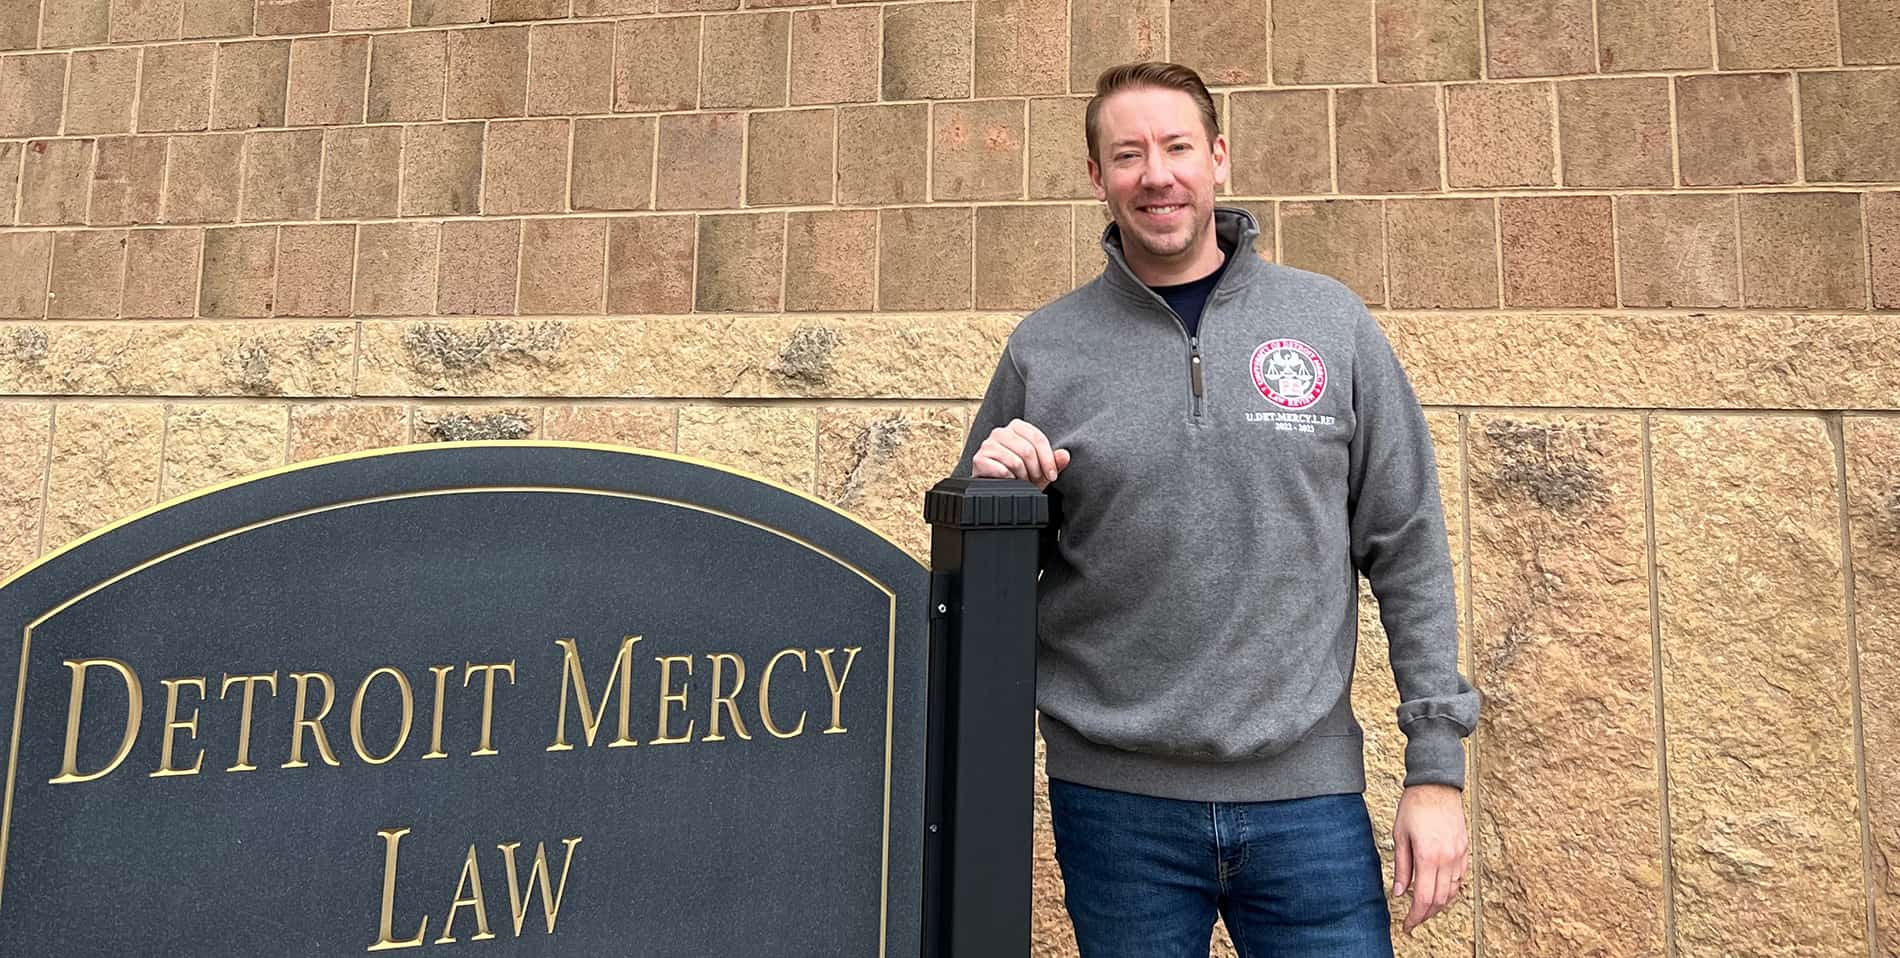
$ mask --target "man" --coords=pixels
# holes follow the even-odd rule
[[[1061,523],[1039,587],[1038,705],[1047,757],[1057,856],[1083,958],[1207,956],[1214,915],[1221,914],[1242,956],[1390,957],[1392,947],[1381,867],[1364,804],[1363,737],[1349,705],[1356,641],[1357,574],[1365,573],[1379,601],[1401,699],[1397,719],[1407,737],[1405,789],[1397,811],[1394,896],[1412,895],[1405,932],[1447,907],[1465,878],[1468,842],[1461,798],[1465,738],[1477,722],[1478,695],[1459,673],[1452,576],[1430,437],[1409,383],[1381,330],[1355,295],[1332,279],[1267,263],[1250,250],[1259,227],[1248,212],[1213,205],[1228,172],[1228,150],[1211,97],[1191,69],[1144,62],[1105,70],[1087,110],[1088,172],[1114,220],[1102,237],[1109,264],[1098,278],[1026,317],[1011,336],[973,425],[958,474],[1033,480],[1058,500]]]

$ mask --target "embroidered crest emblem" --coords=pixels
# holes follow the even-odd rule
[[[1262,344],[1254,351],[1250,364],[1254,384],[1265,398],[1282,409],[1297,410],[1312,406],[1324,393],[1328,378],[1324,361],[1318,352],[1306,343],[1291,339],[1275,339]]]

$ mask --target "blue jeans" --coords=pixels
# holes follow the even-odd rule
[[[1207,958],[1215,914],[1223,918],[1240,958],[1391,958],[1393,951],[1382,866],[1362,796],[1347,794],[1260,803],[1187,802],[1104,790],[1053,779],[1049,784],[1056,852],[1066,890],[1066,905],[1084,958]]]

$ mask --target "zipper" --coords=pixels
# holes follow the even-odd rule
[[[1194,402],[1194,415],[1198,420],[1203,414],[1203,398],[1204,392],[1202,370],[1202,358],[1199,348],[1197,336],[1190,336],[1190,376]]]

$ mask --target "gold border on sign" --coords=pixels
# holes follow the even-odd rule
[[[231,529],[191,543],[131,567],[63,601],[27,625],[23,631],[19,681],[14,711],[4,803],[0,805],[0,891],[3,895],[29,651],[33,629],[86,598],[141,571],[208,544],[285,521],[361,505],[431,496],[494,492],[593,495],[674,506],[734,521],[778,536],[818,554],[858,575],[886,596],[888,609],[885,746],[881,846],[879,956],[885,958],[888,947],[891,779],[894,718],[895,657],[897,614],[895,591],[863,569],[824,548],[791,533],[743,516],[699,504],[652,495],[578,487],[498,485],[421,490],[370,497],[300,510]],[[591,443],[480,440],[413,445],[361,451],[287,465],[206,487],[116,520],[64,545],[0,581],[0,588],[83,544],[147,516],[219,491],[274,476],[333,463],[450,448],[512,447],[580,449],[638,455],[684,463],[734,475],[778,489],[822,507],[879,536],[909,557],[896,540],[829,502],[764,477],[708,461],[672,453]]]

